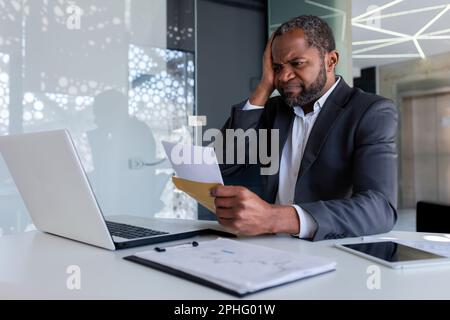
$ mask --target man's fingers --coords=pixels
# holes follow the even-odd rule
[[[237,196],[241,194],[245,188],[241,187],[233,186],[226,186],[220,185],[213,188],[210,191],[211,196],[216,197],[233,197]]]
[[[236,198],[234,197],[216,197],[214,200],[215,207],[218,208],[231,208],[235,206],[236,204]]]
[[[240,221],[233,219],[222,218],[218,218],[218,222],[227,230],[237,235],[240,234],[244,235],[247,232],[243,229],[242,224]]]
[[[271,54],[271,49],[273,41],[275,34],[275,30],[270,36],[266,44],[265,51],[270,51]]]
[[[269,44],[271,48],[275,35],[276,31],[273,31],[270,36],[268,42],[268,46]]]
[[[236,218],[235,214],[231,209],[223,208],[216,208],[216,216],[220,219],[222,219],[231,220]]]
[[[218,217],[218,222],[223,226],[228,229],[235,231],[236,231],[236,223],[234,219],[230,219],[226,218]]]

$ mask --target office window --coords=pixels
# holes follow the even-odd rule
[[[136,0],[20,0],[0,2],[0,135],[66,128],[71,132],[82,162],[105,215],[128,214],[146,217],[197,218],[197,204],[182,193],[175,191],[170,179],[172,172],[163,152],[160,139],[191,143],[192,129],[188,125],[188,116],[194,114],[195,98],[195,16],[194,0],[158,0],[146,1]],[[3,161],[0,162],[0,235],[32,229],[32,224],[21,198]]]
[[[450,56],[450,12],[447,1],[435,0],[430,3],[416,0],[394,1],[361,1],[352,1],[353,72],[361,88],[367,88],[369,84],[375,83],[374,91],[394,101],[398,107],[399,115],[398,145],[399,189],[399,209],[415,209],[417,201],[422,200],[450,203],[450,162],[448,142],[448,114],[450,78],[450,68],[448,64]]]

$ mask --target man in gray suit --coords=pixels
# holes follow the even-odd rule
[[[264,193],[261,198],[246,188],[239,186],[220,186],[210,191],[215,198],[216,212],[219,223],[238,234],[253,235],[269,233],[288,233],[300,238],[316,240],[339,238],[389,232],[396,222],[397,182],[397,156],[396,151],[397,113],[395,105],[389,100],[348,86],[343,79],[335,75],[335,68],[339,59],[331,29],[323,20],[314,16],[300,16],[285,23],[276,30],[269,41],[264,54],[262,79],[249,99],[233,107],[231,114],[223,129],[224,137],[226,129],[278,129],[280,138],[279,144],[280,166],[276,174],[261,177]],[[224,176],[238,175],[249,168],[249,164],[226,163],[220,166]],[[269,98],[276,88],[282,96]]]

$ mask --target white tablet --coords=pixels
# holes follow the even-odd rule
[[[357,243],[351,244],[335,244],[336,247],[357,255],[371,260],[386,266],[393,268],[405,268],[445,264],[450,264],[450,258],[442,256],[406,245],[391,241],[384,241],[380,242]]]

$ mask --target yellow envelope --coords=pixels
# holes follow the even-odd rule
[[[186,193],[212,212],[215,213],[214,197],[210,196],[210,190],[214,187],[220,185],[219,183],[206,183],[193,181],[179,178],[174,176],[172,180],[175,186],[180,190]]]

